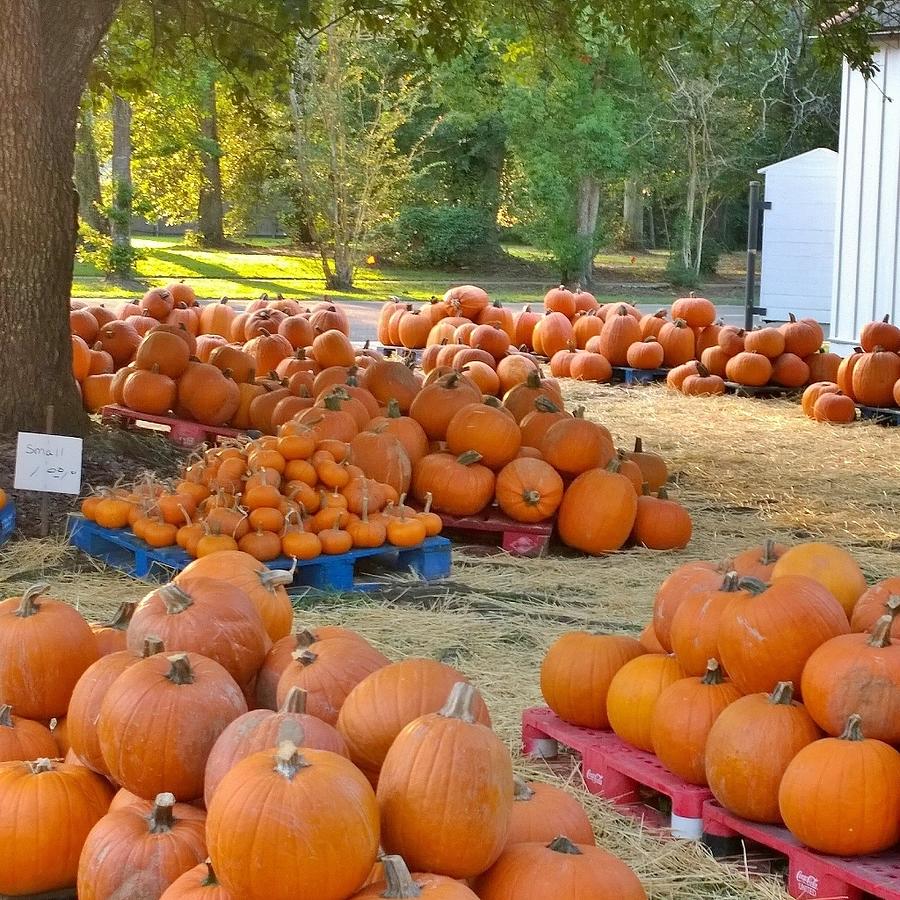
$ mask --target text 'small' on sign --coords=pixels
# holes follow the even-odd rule
[[[55,435],[20,432],[18,437],[14,486],[16,490],[23,490],[78,495],[81,490],[83,440],[79,438]]]

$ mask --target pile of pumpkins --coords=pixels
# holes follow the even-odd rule
[[[803,394],[801,404],[804,413],[813,420],[835,424],[847,424],[856,421],[856,404],[879,408],[900,408],[900,327],[891,323],[887,315],[881,320],[872,322],[863,327],[860,336],[860,345],[855,348],[853,353],[841,360],[831,377],[821,379],[810,385]]]
[[[785,825],[803,843],[816,851],[844,856],[874,854],[898,844],[900,834],[900,578],[889,578],[869,588],[856,560],[842,548],[820,542],[787,547],[769,541],[719,565],[703,562],[687,563],[669,574],[656,595],[652,619],[638,639],[620,635],[565,634],[549,649],[541,668],[541,688],[547,704],[564,720],[587,728],[611,728],[623,741],[656,755],[663,765],[690,784],[707,785],[720,804],[741,817],[756,822]]]
[[[559,787],[515,779],[509,750],[491,728],[490,714],[477,689],[456,669],[431,659],[409,658],[393,662],[358,633],[335,626],[292,632],[290,615],[275,628],[268,614],[274,602],[291,611],[284,589],[267,583],[260,562],[239,551],[225,551],[199,561],[125,610],[111,626],[90,626],[76,609],[38,585],[0,603],[0,891],[4,896],[41,895],[77,888],[79,900],[166,900],[202,896],[224,900],[327,900],[431,896],[457,900],[547,900],[562,883],[598,900],[647,900],[630,867],[597,846],[587,815],[577,800]]]
[[[116,313],[101,305],[87,305],[73,299],[70,320],[74,377],[81,390],[85,408],[92,413],[113,402],[145,415],[172,416],[214,426],[254,429],[269,433],[315,399],[315,376],[333,366],[350,366],[356,362],[347,315],[337,304],[323,302],[306,309],[293,299],[260,297],[240,313],[225,301],[200,307],[191,288],[183,283],[149,290],[140,301],[124,303]]]

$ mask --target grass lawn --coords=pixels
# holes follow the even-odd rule
[[[326,291],[319,260],[316,256],[289,251],[285,239],[249,239],[246,245],[228,250],[204,250],[185,247],[176,236],[156,237],[135,237],[134,245],[143,253],[136,266],[139,283],[157,287],[180,279],[190,284],[201,298],[213,299],[225,296],[240,299],[252,299],[264,292],[303,298],[330,296],[343,300],[382,302],[393,294],[416,301],[442,295],[448,286],[470,280],[484,286],[493,296],[504,302],[528,302],[540,299],[555,279],[548,255],[529,247],[511,246],[506,248],[512,258],[509,271],[430,271],[363,265],[357,273],[355,290],[348,292]],[[634,257],[621,253],[601,253],[596,259],[603,278],[611,282],[665,282],[666,253],[656,251]],[[116,298],[139,296],[143,289],[108,283],[94,267],[77,261],[72,290],[73,297]],[[636,283],[634,289],[616,287],[615,292],[597,296],[604,301],[625,299],[652,304],[667,296]]]

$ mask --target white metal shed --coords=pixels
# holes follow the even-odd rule
[[[800,317],[813,317],[823,324],[829,322],[831,310],[835,215],[838,177],[838,154],[828,148],[818,148],[759,169],[765,177],[764,198],[772,207],[765,210],[762,243],[760,305],[766,309],[765,319],[784,321],[792,311]]]
[[[892,320],[900,320],[900,227],[897,220],[900,215],[900,41],[897,34],[886,31],[874,36],[874,60],[878,70],[870,81],[845,64],[843,74],[840,143],[840,162],[835,242],[834,281],[831,315],[831,343],[836,351],[845,354],[857,342],[861,328],[869,321],[890,314]]]

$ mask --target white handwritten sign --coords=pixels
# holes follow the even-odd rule
[[[14,487],[18,490],[25,490],[76,495],[80,493],[83,439],[63,436],[20,432],[18,436]]]

